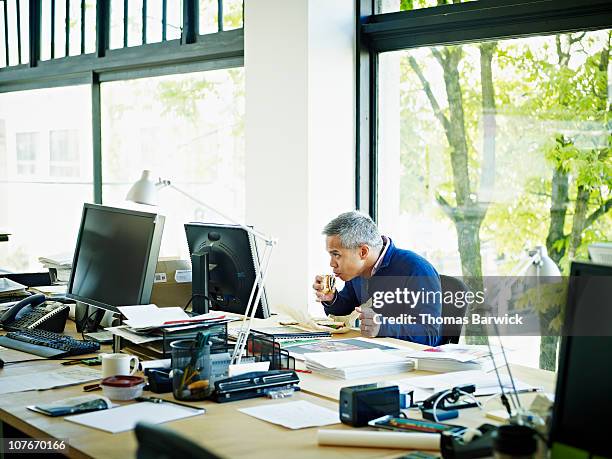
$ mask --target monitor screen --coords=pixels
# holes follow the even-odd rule
[[[156,214],[85,203],[75,251],[67,296],[81,302],[115,312],[117,306],[145,304],[149,304],[164,222],[164,217]]]
[[[603,266],[594,264],[573,262],[571,270],[563,336],[561,346],[551,433],[551,441],[606,457],[612,457],[612,444],[609,440],[610,413],[612,413],[612,368],[609,364],[609,354],[612,347],[612,266]]]
[[[198,281],[195,276],[206,276],[208,271],[208,298],[212,309],[220,310],[240,314],[245,314],[259,264],[257,249],[253,236],[239,226],[226,224],[215,224],[187,223],[185,227],[190,254],[192,255],[194,292]],[[270,316],[264,288],[255,316],[262,319]],[[208,270],[202,269],[199,273],[194,260],[194,254],[208,253]],[[193,298],[195,311],[197,303],[197,299]],[[203,284],[206,279],[199,279]]]

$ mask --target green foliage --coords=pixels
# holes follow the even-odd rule
[[[216,84],[205,79],[197,78],[199,79],[187,79],[176,81],[164,81],[159,84],[157,90],[159,99],[165,106],[164,113],[173,113],[195,123],[197,122],[199,115],[197,108],[197,102],[205,98],[210,92],[214,93],[216,89]]]

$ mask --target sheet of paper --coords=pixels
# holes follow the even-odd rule
[[[400,390],[408,390],[413,388],[417,388],[421,391],[429,391],[431,394],[457,386],[465,384],[476,384],[476,389],[475,396],[493,395],[501,392],[497,377],[494,372],[488,373],[478,370],[470,370],[437,374],[403,379],[395,382],[400,386]],[[537,388],[523,382],[515,379],[514,383],[517,391],[523,391],[536,390]],[[500,374],[500,378],[506,391],[512,388],[510,377],[506,374]]]
[[[156,336],[139,334],[133,332],[129,330],[128,326],[124,325],[123,326],[109,327],[105,329],[109,331],[114,335],[118,335],[135,344],[140,344],[149,342],[158,341],[164,339],[160,336]]]
[[[278,424],[290,429],[297,429],[335,424],[340,423],[339,415],[338,411],[322,407],[306,401],[296,401],[285,403],[271,403],[254,407],[239,409],[243,413],[274,424]]]
[[[29,360],[38,360],[45,359],[45,357],[37,356],[36,355],[0,346],[0,358],[6,363],[11,363]]]
[[[158,424],[203,414],[206,411],[202,409],[192,409],[170,403],[161,403],[141,402],[101,411],[82,414],[64,418],[65,420],[111,433],[115,433],[132,430],[138,422],[143,421]]]
[[[57,366],[54,370],[40,371],[32,370],[29,372],[13,376],[3,376],[0,385],[0,394],[28,391],[31,390],[42,390],[79,384],[95,380],[102,379],[101,370],[76,365],[67,367]]]
[[[307,353],[303,355],[307,361],[311,361],[328,368],[332,368],[356,366],[371,365],[373,361],[377,364],[385,363],[400,362],[406,361],[405,357],[390,352],[386,352],[379,349],[366,349],[362,350],[356,350],[333,352]]]
[[[158,327],[169,321],[189,319],[189,316],[179,307],[174,307],[160,308],[153,304],[147,305],[124,306],[118,307],[119,311],[128,319],[124,322],[131,327],[136,329],[154,327]]]
[[[185,283],[192,282],[192,270],[176,270],[175,273],[175,282],[178,283]]]
[[[158,359],[154,360],[140,361],[139,366],[140,370],[143,371],[150,368],[160,368],[169,369],[171,365],[171,359]]]
[[[269,371],[270,361],[266,362],[261,362],[245,363],[238,365],[229,365],[229,377],[231,377],[250,372],[259,371]]]

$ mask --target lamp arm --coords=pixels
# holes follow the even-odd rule
[[[274,245],[277,243],[277,239],[269,236],[267,236],[260,232],[239,222],[207,204],[172,184],[169,180],[165,180],[160,178],[156,185],[160,188],[168,187],[173,189],[201,206],[217,214],[232,223],[237,225],[252,235],[261,239],[270,245]]]

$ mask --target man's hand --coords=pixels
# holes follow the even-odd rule
[[[315,291],[316,297],[318,302],[332,302],[335,296],[335,291],[327,294],[321,293],[324,287],[322,281],[323,281],[323,277],[319,275],[315,276],[315,281],[312,287]]]
[[[374,320],[374,316],[380,316],[379,314],[375,313],[373,309],[369,307],[356,307],[355,310],[359,313],[360,325],[361,334],[366,337],[376,337],[380,330],[380,319],[378,325]]]

